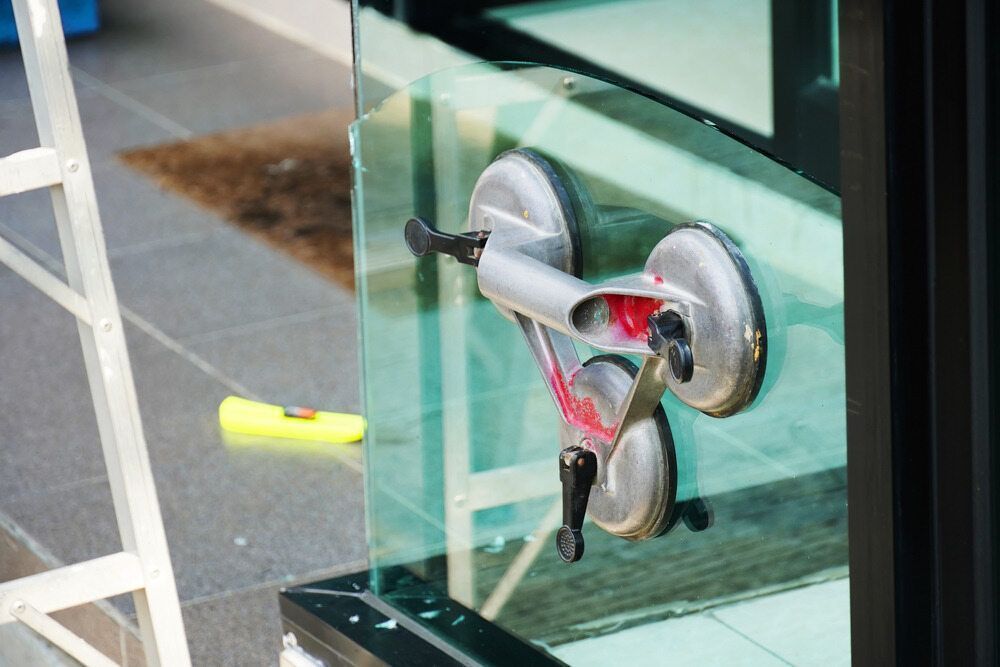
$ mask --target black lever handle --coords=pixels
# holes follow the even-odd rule
[[[681,315],[672,310],[649,316],[647,320],[648,326],[648,344],[651,350],[656,354],[667,359],[670,372],[674,380],[679,383],[686,383],[692,379],[694,368],[694,361],[692,352],[687,338],[686,329]]]
[[[415,217],[408,220],[404,229],[404,234],[406,245],[412,254],[419,257],[423,257],[435,252],[452,256],[461,263],[477,266],[483,249],[490,233],[486,231],[465,233],[456,235],[445,233],[438,230],[425,219],[419,217]]]
[[[556,537],[557,552],[563,561],[569,563],[580,560],[584,552],[584,543],[582,528],[592,484],[597,474],[597,461],[595,453],[577,446],[573,446],[562,450],[559,456],[559,473],[562,486],[563,525],[558,531]]]

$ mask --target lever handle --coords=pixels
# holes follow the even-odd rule
[[[584,552],[584,543],[582,528],[592,484],[597,474],[597,461],[595,453],[577,446],[571,446],[561,451],[559,458],[559,473],[562,486],[563,525],[558,531],[556,537],[557,552],[563,561],[569,563],[580,560]]]
[[[648,344],[651,350],[656,354],[667,359],[669,371],[674,380],[678,383],[685,383],[691,380],[693,375],[694,365],[693,353],[687,339],[686,330],[682,317],[676,311],[668,311],[655,315],[651,315],[647,318],[648,330]]]
[[[435,252],[452,256],[461,263],[477,266],[483,249],[490,233],[485,231],[466,233],[455,235],[442,232],[437,229],[426,220],[419,217],[415,217],[408,220],[404,229],[405,243],[412,254],[419,257],[423,257]]]

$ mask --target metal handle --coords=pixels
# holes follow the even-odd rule
[[[484,231],[454,235],[439,231],[424,218],[415,217],[408,220],[404,229],[404,237],[406,245],[412,254],[419,257],[427,256],[432,253],[439,253],[452,256],[461,263],[477,266],[484,247],[490,233]]]
[[[584,541],[582,530],[591,488],[597,473],[597,459],[595,453],[575,445],[564,449],[559,456],[559,474],[562,487],[562,500],[563,524],[557,532],[556,537],[557,552],[563,561],[569,563],[580,560],[584,552]]]
[[[649,335],[648,343],[651,350],[658,355],[667,359],[669,370],[674,381],[680,384],[688,382],[692,379],[695,365],[693,354],[687,339],[686,328],[682,317],[674,311],[668,311],[661,314],[649,316],[647,320]]]

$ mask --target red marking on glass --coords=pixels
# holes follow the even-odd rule
[[[572,377],[568,383],[559,369],[555,368],[550,372],[549,380],[560,408],[565,419],[572,426],[607,443],[612,443],[617,425],[605,426],[599,413],[592,399],[588,397],[581,398],[574,394],[571,389]]]
[[[657,275],[653,275],[652,279],[654,283],[659,285],[664,283],[664,281],[662,277]]]
[[[647,318],[658,311],[663,305],[663,301],[652,298],[628,295],[608,294],[604,295],[609,308],[609,323],[625,338],[645,341],[648,336]]]

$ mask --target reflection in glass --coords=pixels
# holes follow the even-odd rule
[[[430,73],[458,64],[482,61],[518,61],[576,70],[613,82],[713,122],[748,143],[834,187],[839,185],[837,0],[530,0],[522,2],[487,0],[471,3],[459,0],[356,0],[355,15],[359,38],[356,51],[360,109],[367,110],[390,93]]]

